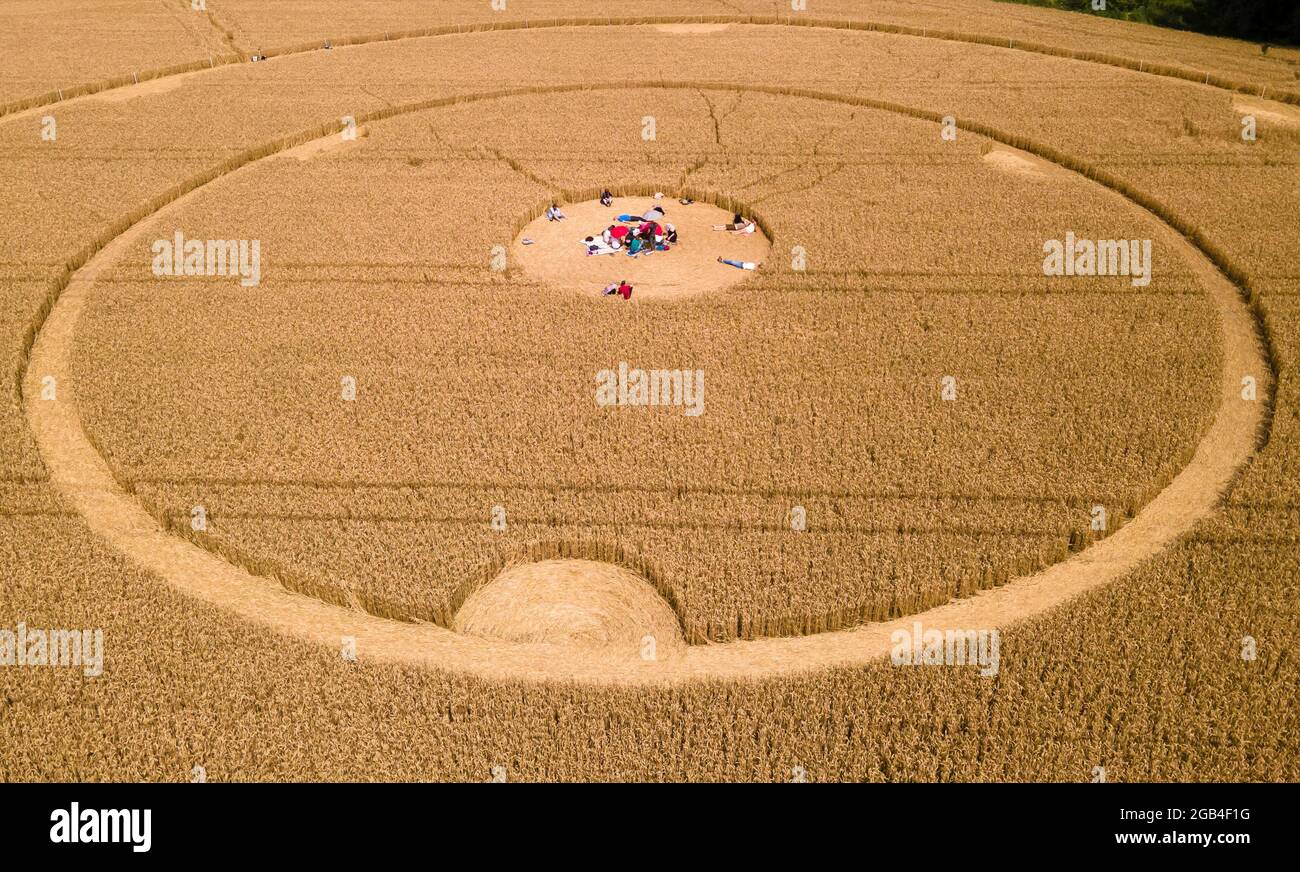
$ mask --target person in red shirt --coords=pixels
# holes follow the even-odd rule
[[[631,285],[624,279],[617,283],[612,283],[605,288],[603,295],[610,295],[617,294],[621,296],[626,300],[629,300],[633,289]]]

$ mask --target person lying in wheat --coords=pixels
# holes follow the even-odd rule
[[[740,234],[750,235],[754,233],[756,229],[756,223],[751,219],[745,219],[740,213],[736,213],[732,224],[718,225],[712,225],[712,229],[716,231],[725,231]]]
[[[620,247],[617,242],[599,237],[589,236],[580,242],[585,246],[587,256],[597,256],[617,253]]]
[[[654,222],[663,218],[665,213],[661,206],[654,206],[640,216],[629,214],[620,214],[617,219],[619,222],[632,223]]]

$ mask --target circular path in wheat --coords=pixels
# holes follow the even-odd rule
[[[892,630],[919,622],[929,629],[995,627],[1042,612],[1085,591],[1111,582],[1159,551],[1213,509],[1224,488],[1253,451],[1263,415],[1262,404],[1242,402],[1239,393],[1241,373],[1267,373],[1255,325],[1239,291],[1191,242],[1180,238],[1181,253],[1202,277],[1221,319],[1224,359],[1220,401],[1215,420],[1189,465],[1121,531],[1069,560],[994,590],[896,621],[812,636],[673,648],[650,660],[594,656],[588,647],[460,634],[436,627],[386,620],[291,593],[165,531],[119,484],[83,431],[69,374],[73,333],[97,272],[115,258],[141,228],[139,223],[104,247],[72,278],[43,325],[32,351],[24,392],[27,415],[52,479],[97,534],[180,590],[277,629],[336,648],[341,637],[354,637],[363,656],[389,662],[465,671],[495,677],[629,682],[676,681],[700,677],[760,677],[867,661],[888,655]],[[51,374],[65,387],[57,403],[39,401],[41,379]],[[192,192],[163,208],[179,207]],[[841,100],[827,93],[819,99]],[[1142,208],[1126,199],[1127,208]]]

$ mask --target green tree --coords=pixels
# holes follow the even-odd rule
[[[1094,9],[1094,0],[1012,0],[1019,2],[1096,15],[1151,23],[1156,25],[1260,42],[1294,45],[1300,45],[1300,0],[1105,0],[1105,10]]]

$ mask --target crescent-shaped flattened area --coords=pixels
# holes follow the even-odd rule
[[[529,308],[529,295],[536,299],[536,289],[511,289],[508,269],[505,277],[492,277],[487,259],[490,247],[476,244],[498,238],[507,244],[526,217],[536,212],[536,201],[543,192],[576,192],[610,176],[611,156],[590,156],[590,165],[576,166],[572,155],[554,148],[527,153],[525,161],[518,150],[520,142],[536,144],[542,132],[512,129],[519,118],[542,117],[507,105],[512,99],[466,104],[446,112],[414,113],[364,127],[363,140],[374,140],[312,161],[262,160],[170,203],[165,209],[141,222],[102,250],[74,278],[47,319],[33,349],[24,392],[28,414],[51,474],[93,528],[151,571],[167,579],[171,584],[262,623],[335,647],[341,637],[354,637],[368,657],[466,670],[468,672],[527,678],[577,678],[577,680],[670,681],[694,676],[760,676],[883,657],[894,625],[910,626],[915,619],[932,626],[996,626],[1048,609],[1079,592],[1106,583],[1151,555],[1210,510],[1233,474],[1251,453],[1260,421],[1260,404],[1240,402],[1239,388],[1243,373],[1268,373],[1255,339],[1255,327],[1239,293],[1198,251],[1170,228],[1113,192],[1077,177],[1062,182],[1060,169],[1033,157],[966,135],[961,147],[939,152],[937,126],[912,118],[897,123],[899,142],[881,143],[880,151],[908,154],[900,145],[913,146],[913,161],[951,162],[955,177],[939,180],[949,185],[924,185],[924,172],[899,191],[884,191],[862,204],[862,191],[873,189],[862,184],[863,169],[872,161],[863,159],[863,151],[840,146],[835,130],[843,130],[845,118],[832,116],[812,130],[817,149],[826,148],[832,160],[825,163],[808,160],[806,143],[799,138],[810,130],[790,131],[784,156],[779,150],[761,154],[764,165],[753,159],[732,161],[747,154],[738,144],[753,142],[759,135],[744,120],[750,99],[755,117],[772,117],[761,101],[787,98],[734,88],[666,88],[667,94],[656,92],[645,99],[672,100],[661,111],[664,117],[687,117],[690,111],[702,113],[701,123],[681,123],[681,139],[653,151],[641,151],[638,147],[616,147],[615,167],[625,178],[614,180],[625,184],[646,183],[646,177],[680,189],[689,181],[701,191],[738,191],[742,187],[753,204],[761,197],[764,215],[774,228],[775,243],[798,246],[811,265],[807,270],[792,269],[741,301],[726,300],[721,313],[718,305],[664,304],[646,317],[678,318],[672,326],[701,325],[701,342],[711,348],[722,346],[733,358],[758,340],[773,338],[762,334],[763,307],[776,307],[778,312],[803,312],[797,323],[803,362],[826,348],[839,352],[831,360],[855,360],[861,348],[850,346],[845,354],[845,339],[863,340],[862,334],[818,335],[818,312],[851,318],[867,309],[847,304],[898,262],[898,253],[933,251],[933,238],[953,239],[953,214],[927,232],[917,229],[919,212],[901,214],[914,220],[900,222],[900,194],[937,197],[927,205],[929,215],[965,182],[960,173],[985,173],[981,180],[1005,196],[1014,196],[1018,186],[1031,185],[1035,172],[1049,182],[1082,187],[1108,209],[1121,208],[1136,231],[1144,227],[1155,236],[1161,262],[1174,272],[1175,281],[1160,305],[1192,305],[1191,309],[1179,309],[1184,314],[1191,312],[1204,323],[1219,326],[1218,342],[1222,350],[1222,369],[1212,373],[1202,394],[1218,404],[1198,411],[1194,403],[1182,426],[1174,426],[1162,451],[1171,451],[1176,468],[1128,467],[1109,487],[1099,487],[1102,502],[1118,506],[1121,517],[1129,509],[1136,511],[1134,519],[1096,545],[1043,571],[971,597],[948,602],[953,597],[1005,579],[986,563],[978,545],[967,547],[971,566],[994,570],[981,576],[932,572],[930,590],[912,603],[925,603],[924,595],[943,600],[941,606],[895,622],[873,622],[861,628],[817,633],[837,621],[856,614],[860,621],[892,612],[915,612],[917,607],[900,607],[896,589],[875,591],[875,605],[866,609],[858,597],[844,612],[822,612],[822,618],[790,621],[772,607],[746,615],[735,610],[738,603],[752,603],[754,591],[736,590],[712,574],[666,571],[656,558],[655,548],[628,546],[617,534],[581,541],[581,537],[546,538],[524,531],[523,538],[503,548],[495,558],[478,559],[480,574],[488,581],[500,564],[521,555],[539,558],[600,554],[616,563],[635,564],[672,602],[689,635],[695,639],[743,637],[770,631],[815,634],[800,638],[759,638],[758,641],[729,642],[727,645],[692,646],[667,651],[661,659],[613,659],[592,655],[590,650],[550,642],[518,642],[450,632],[438,625],[477,588],[472,573],[460,573],[459,586],[448,576],[440,592],[437,584],[407,596],[405,591],[386,589],[384,579],[366,580],[371,583],[358,591],[354,583],[331,581],[328,573],[273,565],[264,556],[278,551],[279,559],[286,555],[271,541],[256,542],[256,529],[275,524],[325,524],[328,534],[308,542],[303,551],[325,551],[321,542],[332,542],[346,553],[365,540],[347,529],[343,518],[354,514],[354,507],[338,502],[339,496],[302,474],[298,493],[290,493],[288,504],[264,513],[248,512],[245,525],[228,524],[239,520],[238,495],[229,492],[260,486],[239,459],[229,469],[220,467],[231,455],[202,434],[187,434],[193,440],[170,438],[168,444],[180,462],[203,465],[210,481],[194,481],[192,470],[156,469],[157,456],[133,447],[124,430],[114,430],[113,396],[171,420],[198,420],[201,416],[178,418],[176,408],[147,396],[152,387],[139,381],[139,373],[117,382],[118,391],[107,391],[87,374],[99,368],[99,361],[84,359],[94,342],[77,343],[74,332],[121,327],[132,305],[163,305],[159,318],[180,331],[172,346],[193,359],[203,360],[205,352],[255,337],[254,329],[247,336],[208,334],[207,345],[199,334],[213,327],[191,313],[204,313],[200,300],[207,300],[208,312],[226,307],[245,293],[230,286],[215,292],[210,281],[204,287],[182,287],[185,282],[162,286],[144,279],[149,287],[137,294],[131,285],[148,262],[140,253],[146,252],[161,226],[172,226],[182,221],[198,221],[189,237],[231,237],[220,229],[222,198],[246,204],[240,199],[240,185],[264,186],[270,181],[282,186],[267,218],[279,218],[278,226],[304,225],[284,219],[298,212],[322,218],[317,239],[273,238],[274,225],[258,236],[265,243],[266,285],[249,293],[262,295],[259,303],[229,316],[248,318],[248,325],[268,316],[271,322],[290,313],[274,311],[278,305],[339,305],[339,299],[355,305],[350,323],[355,330],[393,330],[393,324],[417,324],[422,331],[442,320],[450,322],[448,329],[470,338],[474,322],[499,314],[493,324],[500,329],[506,317]],[[751,532],[750,543],[769,538],[783,541],[816,539],[820,519],[853,512],[853,500],[866,500],[869,506],[859,512],[880,512],[881,500],[899,501],[903,486],[916,481],[900,477],[888,478],[891,458],[879,447],[898,442],[885,441],[866,445],[849,443],[879,462],[889,486],[878,494],[850,490],[850,485],[861,480],[862,467],[839,455],[826,466],[845,471],[837,486],[822,491],[808,485],[821,470],[812,462],[807,480],[746,482],[740,493],[707,484],[703,487],[689,487],[672,477],[671,463],[653,488],[627,489],[654,495],[657,488],[671,498],[667,507],[646,506],[645,500],[630,508],[616,499],[603,503],[592,496],[607,493],[626,496],[597,477],[565,482],[591,501],[583,507],[622,522],[613,528],[654,528],[654,520],[698,511],[700,516],[717,515],[719,494],[725,508],[749,501],[741,510],[762,518]],[[941,297],[962,298],[952,291],[952,264],[928,265],[931,269],[897,270],[892,288],[871,291],[871,308],[885,310],[889,324],[899,325],[909,317],[913,328],[920,321],[925,329],[906,333],[906,339],[923,342],[926,332],[946,341],[974,344],[978,338],[988,342],[983,328],[995,320],[976,317],[977,312],[997,311],[996,295],[981,295],[978,303],[948,309],[934,302]],[[434,243],[424,257],[409,257],[412,247],[398,244],[392,252],[378,248],[383,257],[373,257],[385,226],[368,235],[364,230],[366,216],[401,213],[415,239],[422,231],[456,218],[455,214],[431,212],[422,215],[419,209],[442,200],[428,200],[421,185],[442,193],[443,199],[467,199],[478,207],[472,214],[485,219],[481,225],[462,224],[444,243]],[[194,487],[212,494],[216,487],[226,487],[226,494],[216,494],[217,508],[212,512],[213,526],[203,543],[213,552],[166,531],[139,500],[162,517],[172,517],[182,507],[182,517],[189,517]],[[1004,321],[1014,322],[1008,315],[1027,312],[1033,330],[1049,330],[1053,322],[1033,313],[1037,301],[1028,291],[1032,287],[1052,297],[1040,273],[1034,278],[1031,271],[1042,261],[1036,246],[1029,246],[1021,259],[1021,277],[996,272],[1000,285],[1017,287],[1015,305],[1004,312]],[[482,508],[482,528],[490,533],[500,533],[489,526],[491,511],[501,503],[485,503],[486,491],[496,489],[517,498],[539,489],[518,481],[487,481],[480,489],[467,489],[464,460],[432,470],[425,464],[425,473],[460,469],[459,479],[437,483],[459,495],[472,494],[467,506]],[[377,473],[409,467],[385,453],[391,451],[391,425],[397,418],[386,420],[377,433],[390,429],[387,442],[377,442],[362,421],[354,430],[360,440],[338,451],[346,468],[366,463],[369,455],[356,456],[366,437],[381,461],[365,471],[364,481],[377,486],[383,479]],[[494,376],[518,369],[493,355],[489,347],[448,350],[448,355],[469,355],[479,362],[477,386],[491,385],[488,396],[503,388],[519,389],[523,381],[492,385]],[[943,443],[943,430],[929,429],[939,449],[930,455],[944,460],[943,448],[948,448],[949,471],[997,468],[997,457],[985,444],[976,445],[983,454],[963,455],[965,449]],[[341,286],[394,285],[402,287],[402,297],[382,298],[383,310],[395,318],[377,318],[378,313],[356,304],[359,296],[340,293]],[[415,174],[416,182],[389,188],[375,187],[367,163],[378,151],[386,164],[405,166]],[[611,93],[590,97],[608,119],[608,132],[622,130],[629,138],[638,134],[621,123],[619,113],[645,117],[646,111],[635,105],[618,105],[619,95]],[[580,323],[584,318],[610,317],[607,310],[594,308],[605,300],[569,300],[559,308],[541,312],[550,318],[548,330],[559,330],[556,313]],[[916,383],[900,408],[914,413],[928,401],[923,397],[931,390],[937,399],[946,372],[905,375]],[[453,511],[439,516],[428,510],[433,506],[422,504],[422,513],[412,516],[408,506],[389,503],[400,511],[377,514],[365,520],[389,525],[415,521],[417,527],[433,517],[447,517],[464,526]],[[963,399],[969,399],[973,382],[976,396],[975,413],[991,405],[995,390],[979,398],[980,381],[997,382],[991,373],[976,373],[975,378],[957,378],[958,399],[952,407],[934,404],[946,414],[946,408],[962,408]],[[619,418],[597,421],[590,436],[597,441],[594,447],[609,447],[598,442],[612,433],[610,444],[620,445],[644,422],[630,424]],[[1063,502],[1066,511],[1082,508],[1084,529],[1092,503],[1084,493],[1070,494],[1064,501],[1050,497],[1030,501],[1030,512],[1021,507],[1021,517],[1050,515],[1038,507]],[[1077,293],[1113,305],[1131,305],[1136,295],[1114,283],[1085,291],[1057,291],[1063,299]],[[568,507],[544,502],[526,503],[525,519],[547,529],[565,525],[556,523]],[[496,425],[481,431],[479,444],[510,447],[527,439],[511,437],[510,433],[528,433],[526,428]],[[778,588],[787,585],[776,602],[789,602],[810,574],[772,571],[765,577]],[[824,112],[834,110],[867,117],[867,109],[835,96],[797,97],[796,103],[820,103]],[[813,233],[825,222],[802,216],[800,207],[812,199],[843,220],[831,223],[832,231],[826,236]],[[219,391],[204,402],[204,412],[217,417],[230,416],[230,408],[246,413],[236,397]],[[699,456],[699,446],[685,436],[681,420],[665,421],[668,443],[686,447],[682,455]],[[311,448],[295,457],[292,451],[276,451],[277,466],[299,464],[300,469],[321,469],[320,456],[313,456]],[[1010,354],[1010,369],[1015,370],[1015,348],[1033,332],[1022,328],[1005,336],[1006,344],[998,349],[997,362],[1005,365]],[[260,456],[259,441],[276,438],[274,431],[256,431],[256,418],[250,418],[250,428],[240,430],[238,442],[252,441],[245,455]],[[178,301],[164,299],[182,286],[181,295],[188,295],[190,324],[166,317],[165,307]],[[266,566],[300,594],[256,576],[212,551],[220,552],[251,568]],[[467,140],[459,132],[473,130],[468,117],[454,118],[454,111],[476,118],[484,130],[519,136],[519,141],[471,135]],[[464,270],[468,259],[457,259],[466,249],[482,252],[482,264],[467,266],[477,271],[472,278],[448,278],[446,272]],[[542,397],[547,390],[567,390],[554,365],[541,365]],[[793,497],[809,503],[814,497],[824,502],[800,508],[807,517],[807,530],[793,529]],[[417,287],[437,286],[435,292],[449,289],[472,303],[459,308],[450,297],[435,294],[416,300]],[[897,540],[917,533],[917,525],[901,516],[888,516]],[[334,394],[339,374],[337,360],[321,367],[321,384]],[[1078,531],[1072,518],[1066,526],[1035,528],[1045,541]],[[314,499],[341,507],[337,517],[325,517],[302,508]],[[958,263],[974,251],[989,251],[988,240],[977,235],[966,251],[957,251]],[[832,587],[827,603],[849,590],[862,574],[846,573],[843,587]],[[970,507],[974,518],[983,507],[961,506],[963,493],[945,504],[941,516]],[[434,560],[445,560],[446,550],[436,541],[419,542],[424,553],[433,552]],[[45,377],[52,377],[58,387],[57,400],[41,400]],[[286,296],[273,282],[306,286],[305,296]],[[312,251],[319,251],[324,238],[330,240],[331,263],[312,259]],[[101,295],[95,282],[112,271],[114,294]],[[357,378],[357,386],[363,399],[382,379]],[[408,432],[419,436],[434,430],[415,416]],[[330,233],[329,221],[339,221],[333,229],[364,237],[348,252],[348,234]],[[873,265],[867,252],[879,252],[882,244],[894,256]],[[524,360],[537,353],[537,346],[514,342],[505,345],[524,352]],[[749,361],[750,368],[741,372],[765,372],[772,359]],[[727,326],[736,329],[737,318],[747,344],[727,338]],[[989,529],[966,525],[967,538],[978,540]],[[484,186],[485,194],[472,194],[473,185],[464,185],[470,167],[477,186]],[[1196,329],[1195,317],[1173,326],[1183,334]],[[387,481],[390,490],[420,490],[407,482]],[[735,380],[740,389],[732,395],[753,394],[753,384]],[[415,603],[416,608],[429,607],[428,616],[399,612]],[[794,365],[792,382],[805,381],[810,373]],[[121,333],[121,343],[144,342],[148,337]],[[1002,503],[1024,500],[1022,495],[1003,492],[998,497]],[[572,394],[565,402],[590,401],[590,391]],[[403,399],[418,409],[410,393],[394,392],[394,404]],[[321,203],[337,204],[339,218],[321,211]],[[927,481],[924,493],[954,495]],[[623,478],[633,477],[625,456],[618,460]],[[572,143],[572,131],[558,131],[556,143]],[[613,365],[615,348],[602,348],[601,359]],[[1062,221],[1087,218],[1087,211],[1059,216]],[[1087,311],[1087,318],[1105,317],[1106,306]],[[970,434],[970,419],[948,424]],[[766,519],[772,508],[762,500],[784,508],[775,519]],[[737,131],[740,143],[729,142],[723,127]],[[671,346],[689,361],[692,346]],[[994,443],[1006,438],[1007,427],[987,438]],[[481,207],[486,203],[500,204],[498,217]],[[1054,557],[1038,548],[1036,558],[1040,564]],[[652,343],[640,346],[649,355],[663,350]],[[564,110],[558,106],[545,113],[552,122]],[[725,370],[724,357],[703,370]],[[654,325],[634,324],[643,333],[655,334]],[[961,548],[945,548],[946,555],[961,559]],[[1010,232],[1009,227],[984,227],[985,233]],[[1050,463],[1029,473],[1045,474],[1050,482]],[[347,254],[368,253],[368,260],[347,260]],[[856,180],[836,188],[837,174]],[[1070,360],[1070,365],[1086,367],[1097,360]],[[370,547],[386,548],[391,539],[376,539]],[[776,434],[788,444],[798,430]],[[393,363],[410,365],[390,347]],[[579,107],[575,116],[590,118],[590,107]],[[1154,327],[1170,316],[1168,312],[1147,322]],[[695,109],[689,110],[676,102],[690,97]],[[902,224],[911,232],[891,235],[889,231]],[[1080,378],[1073,389],[1087,389],[1089,378]],[[809,565],[807,555],[796,555],[795,565]],[[547,100],[546,94],[519,98],[520,101]],[[1204,300],[1207,310],[1196,315],[1196,300]],[[482,299],[503,310],[485,312]],[[121,390],[122,385],[140,389],[144,396]],[[790,412],[782,408],[771,414],[772,421]],[[626,343],[635,333],[622,333],[614,337]],[[455,446],[450,442],[438,442],[439,452]],[[167,353],[157,342],[145,342],[160,353]],[[893,458],[897,468],[905,468],[902,455]],[[922,566],[908,577],[925,578]],[[294,308],[294,318],[306,318],[308,313]],[[1191,463],[1181,469],[1179,461],[1191,454]],[[1177,447],[1179,438],[1188,441],[1181,455]],[[714,525],[731,530],[730,518]],[[390,609],[403,621],[381,616]],[[710,525],[697,524],[703,535],[710,533]],[[325,265],[338,270],[338,274],[321,273]],[[833,366],[825,366],[817,374],[835,373]],[[861,142],[862,136],[847,135],[849,143]],[[501,113],[484,123],[481,114]],[[559,103],[572,103],[572,95],[559,97]],[[839,534],[857,535],[859,530],[837,530]],[[1050,413],[1050,391],[1042,391]],[[977,485],[996,485],[996,476]],[[1178,375],[1195,379],[1195,369]],[[494,405],[508,415],[512,410],[506,405]],[[690,500],[704,498],[702,506],[692,506]],[[556,471],[542,465],[543,477]],[[514,184],[510,197],[499,193]],[[1001,251],[1014,250],[1002,239]],[[819,416],[827,417],[826,409],[813,409]],[[447,183],[439,174],[451,169]],[[437,273],[433,278],[421,274],[430,269]],[[713,583],[682,587],[700,580]],[[94,446],[103,447],[112,464]],[[1091,369],[1105,379],[1105,369]],[[727,482],[728,476],[715,476],[713,480]],[[529,424],[524,420],[509,420],[510,424]],[[447,368],[437,369],[438,376],[446,376]],[[175,451],[175,448],[194,447],[194,451]],[[757,593],[770,595],[771,585]],[[497,370],[483,364],[495,360]],[[235,382],[251,373],[235,374]],[[719,400],[727,405],[727,389]],[[94,434],[94,442],[86,437],[86,429]],[[507,524],[505,530],[516,530],[517,524]],[[822,443],[810,441],[811,447],[822,448]],[[582,370],[589,380],[593,368]],[[891,383],[895,392],[903,379]],[[411,580],[412,573],[394,575]],[[753,314],[754,321],[744,321],[746,314]],[[1125,309],[1130,322],[1134,309]],[[344,415],[357,415],[350,406]],[[87,421],[82,421],[82,411],[88,411]],[[253,503],[266,495],[253,495]],[[705,131],[697,140],[691,134]],[[420,378],[407,382],[406,390]],[[1111,457],[1115,451],[1098,452]],[[880,130],[878,119],[871,129]],[[507,464],[507,468],[519,468],[519,464]],[[731,554],[723,562],[734,563]],[[435,624],[419,624],[431,618]]]

